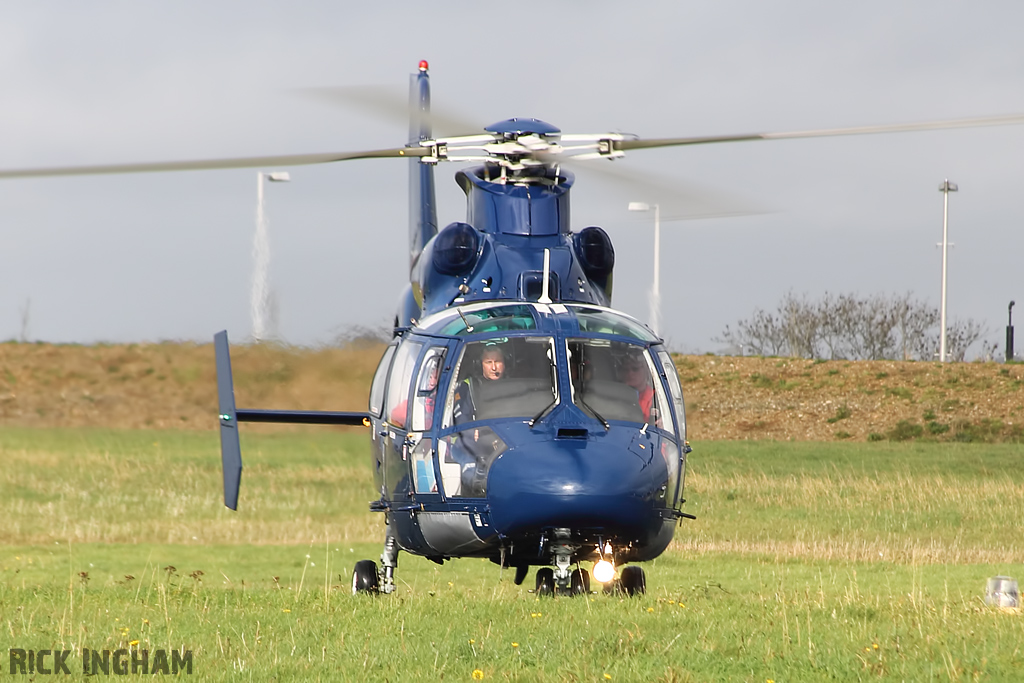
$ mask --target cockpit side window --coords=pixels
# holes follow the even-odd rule
[[[558,402],[554,346],[552,337],[498,337],[469,343],[464,346],[446,406],[445,427],[474,421],[505,418],[531,418]]]
[[[374,417],[380,417],[382,413],[385,385],[387,376],[396,347],[393,343],[386,349],[373,378],[369,399],[368,413]]]
[[[685,430],[685,412],[684,401],[681,386],[676,367],[669,353],[664,350],[658,350],[658,358],[667,377],[668,383],[675,409],[676,417],[679,422],[679,428],[682,439],[686,439]]]
[[[433,422],[434,411],[439,382],[447,348],[443,346],[437,346],[428,349],[420,368],[414,399],[412,425],[411,429],[418,432],[429,429]]]
[[[395,357],[387,391],[385,412],[387,421],[395,427],[405,428],[407,424],[409,391],[412,383],[416,360],[423,345],[419,342],[411,341],[406,341],[399,346]]]

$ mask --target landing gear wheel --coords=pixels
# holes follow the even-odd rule
[[[539,595],[553,595],[555,586],[553,569],[549,567],[544,567],[537,570],[536,577],[536,585],[535,592]]]
[[[572,573],[570,579],[570,594],[574,596],[579,595],[586,595],[590,593],[590,573],[577,567]]]
[[[627,596],[642,595],[646,593],[646,581],[645,574],[641,566],[627,566],[621,572],[619,582],[621,589],[625,592]]]
[[[352,591],[353,595],[361,593],[375,593],[379,592],[379,583],[377,567],[375,562],[371,560],[363,560],[356,563],[354,567],[352,581]]]

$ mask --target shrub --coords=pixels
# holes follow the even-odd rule
[[[917,438],[923,436],[924,429],[921,425],[904,420],[900,420],[887,434],[888,439],[892,441],[905,441]]]

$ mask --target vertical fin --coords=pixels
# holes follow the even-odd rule
[[[417,260],[423,248],[437,233],[436,203],[433,164],[421,163],[417,157],[410,160],[409,209],[409,231],[410,271]],[[410,131],[409,146],[418,146],[419,141],[430,139],[432,135],[432,128],[429,116],[430,108],[430,89],[427,61],[420,61],[418,73],[412,75],[410,79]]]
[[[214,340],[216,363],[221,449],[225,506],[233,510],[237,510],[242,464],[231,369],[228,339],[226,331],[221,331],[215,335]]]

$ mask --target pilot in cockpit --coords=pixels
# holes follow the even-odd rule
[[[476,378],[471,376],[466,378],[455,390],[454,421],[457,424],[471,421],[476,419],[476,408],[473,396],[474,391],[473,385],[477,383],[498,382],[504,377],[506,363],[503,351],[497,343],[487,343],[482,350],[480,360],[480,376]]]

